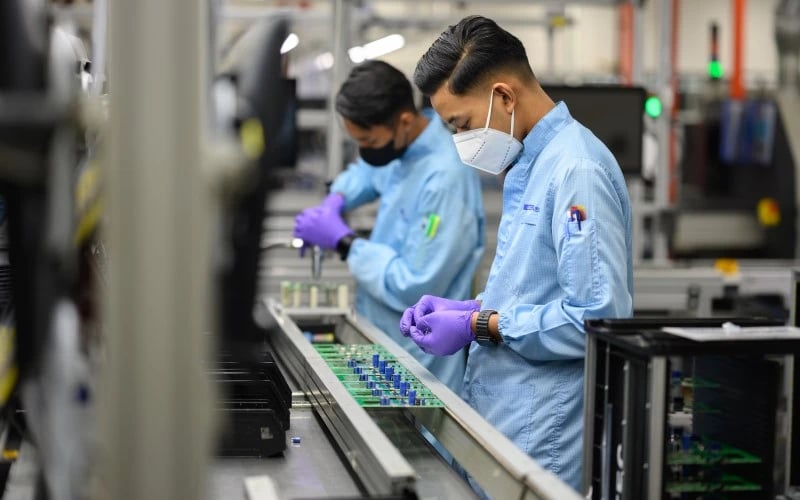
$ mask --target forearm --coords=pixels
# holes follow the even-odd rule
[[[344,211],[349,211],[359,206],[374,200],[378,195],[372,184],[372,172],[370,168],[364,165],[356,163],[349,166],[348,169],[341,173],[332,184],[330,189],[331,193],[338,193],[342,195],[345,201]]]

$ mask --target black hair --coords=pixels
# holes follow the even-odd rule
[[[433,95],[447,80],[449,90],[455,95],[464,94],[481,83],[488,77],[499,70],[510,70],[526,80],[536,78],[529,64],[524,46],[518,38],[498,26],[495,21],[482,16],[469,16],[445,30],[422,57],[417,64],[414,75],[414,82],[425,95]]]
[[[397,115],[403,111],[409,111],[416,112],[411,84],[402,72],[387,63],[380,61],[368,61],[354,67],[338,92],[335,103],[336,111],[349,121],[362,128],[369,128],[376,125],[386,125],[392,123]]]

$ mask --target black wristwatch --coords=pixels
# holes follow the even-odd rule
[[[490,335],[489,328],[489,320],[491,316],[498,313],[494,310],[487,309],[479,311],[476,323],[475,342],[482,346],[495,347],[499,342],[494,337]]]
[[[346,260],[349,254],[350,249],[354,240],[357,239],[355,235],[351,233],[343,237],[338,241],[336,246],[336,250],[339,254],[342,261]]]

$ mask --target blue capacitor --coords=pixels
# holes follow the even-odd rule
[[[416,401],[416,394],[417,394],[415,390],[411,390],[409,391],[408,392],[408,404],[411,406],[415,405]]]
[[[372,363],[373,367],[379,367],[380,357],[381,356],[377,353],[374,353],[372,356]]]
[[[395,389],[399,389],[400,388],[401,376],[400,374],[394,374],[393,377],[393,385]]]
[[[378,388],[374,388],[372,392],[372,395],[375,396],[382,396],[382,390]]]
[[[394,368],[390,366],[387,366],[385,372],[385,377],[387,381],[391,381],[394,373]]]
[[[421,398],[420,402],[421,406],[427,405],[426,404],[426,400],[425,398]]]
[[[375,381],[373,380],[367,380],[366,383],[366,387],[369,389],[371,389],[375,388]]]
[[[388,397],[386,396],[382,396],[380,402],[381,406],[388,406],[390,405],[390,401]]]
[[[384,374],[386,369],[386,361],[384,360],[380,360],[378,365],[379,371],[382,374]]]
[[[368,375],[363,373],[359,375],[359,381],[366,382],[368,379]]]
[[[400,389],[400,393],[402,396],[406,396],[408,392],[408,382],[405,381],[401,381],[399,389]]]

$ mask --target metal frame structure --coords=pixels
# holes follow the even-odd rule
[[[668,416],[669,370],[683,358],[727,356],[770,360],[781,365],[777,387],[769,386],[765,390],[776,393],[773,457],[768,458],[776,466],[768,482],[774,485],[776,493],[787,491],[789,480],[792,405],[791,379],[794,374],[793,358],[797,351],[797,341],[762,339],[747,333],[732,335],[728,340],[703,342],[689,341],[660,333],[661,326],[702,327],[718,328],[726,319],[681,319],[662,318],[650,320],[598,320],[587,323],[586,381],[584,389],[584,461],[583,482],[590,498],[610,498],[616,493],[617,498],[662,498],[667,478],[666,445],[667,426],[675,426]],[[731,320],[746,326],[776,326],[778,322],[739,318]],[[747,390],[763,390],[754,386]],[[741,408],[731,415],[740,415]]]
[[[209,303],[211,194],[206,183],[204,146],[207,120],[208,7],[202,1],[116,0],[110,8],[111,55],[110,59],[111,109],[107,196],[109,213],[110,279],[111,285],[106,306],[108,359],[103,375],[105,384],[100,415],[102,468],[109,499],[202,498],[211,446],[211,392],[204,361],[207,355],[203,332],[208,330],[207,312]]]
[[[324,322],[335,326],[337,337],[345,344],[377,343],[387,349],[444,404],[446,408],[414,408],[407,411],[414,423],[427,429],[489,495],[500,498],[577,500],[580,496],[555,476],[541,467],[494,428],[461,399],[440,382],[408,353],[366,320],[345,309],[322,308],[312,309],[286,309],[269,298],[262,302],[264,317],[277,325],[270,338],[295,380],[305,385],[304,390],[322,417],[356,473],[372,494],[398,494],[414,485],[414,472],[392,444],[388,442],[364,409],[358,406],[324,361],[304,338],[295,321]]]

